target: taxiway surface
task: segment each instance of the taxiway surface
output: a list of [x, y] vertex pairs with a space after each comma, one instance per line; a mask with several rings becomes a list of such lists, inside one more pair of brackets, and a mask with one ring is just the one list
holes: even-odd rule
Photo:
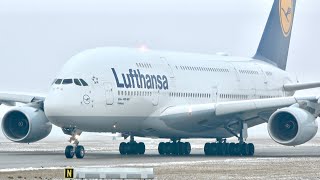
[[87, 152], [84, 159], [66, 159], [64, 156], [64, 147], [69, 144], [58, 142], [40, 142], [28, 145], [5, 142], [0, 143], [0, 179], [41, 179], [63, 179], [63, 168], [71, 166], [72, 167], [153, 167], [155, 173], [156, 179], [229, 179], [233, 178], [238, 179], [262, 179], [266, 178], [271, 179], [320, 179], [320, 138], [317, 138], [304, 145], [297, 147], [287, 147], [279, 145], [268, 139], [254, 139], [249, 142], [255, 142], [256, 148], [256, 153], [254, 157], [212, 157], [204, 156], [202, 147], [207, 140], [190, 140], [193, 148], [191, 156], [160, 156], [156, 151], [159, 140], [145, 140], [147, 149], [145, 155], [125, 156], [120, 156], [117, 150], [120, 140], [106, 142], [98, 141], [93, 142], [89, 141], [81, 143], [85, 146]]

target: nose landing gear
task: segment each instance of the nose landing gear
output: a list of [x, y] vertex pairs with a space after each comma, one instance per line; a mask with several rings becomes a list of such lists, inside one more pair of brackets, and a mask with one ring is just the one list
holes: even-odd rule
[[65, 157], [69, 159], [73, 158], [74, 156], [75, 154], [76, 156], [76, 158], [81, 159], [85, 156], [85, 150], [83, 146], [81, 145], [79, 145], [79, 140], [78, 140], [81, 133], [81, 132], [74, 131], [71, 136], [69, 142], [75, 145], [68, 145], [65, 149]]

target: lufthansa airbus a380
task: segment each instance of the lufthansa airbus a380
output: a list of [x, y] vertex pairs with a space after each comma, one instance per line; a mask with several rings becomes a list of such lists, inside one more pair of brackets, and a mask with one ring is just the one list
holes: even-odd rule
[[[4, 115], [1, 126], [5, 135], [9, 140], [19, 143], [28, 143], [35, 142], [44, 138], [50, 133], [53, 124], [61, 128], [64, 133], [70, 136], [70, 145], [65, 148], [65, 158], [83, 158], [85, 154], [84, 147], [80, 145], [78, 138], [82, 132], [104, 132], [121, 133], [125, 138], [130, 137], [130, 141], [119, 144], [119, 153], [124, 154], [145, 154], [145, 146], [143, 142], [136, 142], [133, 137], [147, 137], [168, 139], [158, 144], [158, 150], [160, 155], [188, 155], [191, 151], [190, 143], [181, 141], [191, 138], [208, 138], [209, 142], [204, 145], [204, 155], [232, 155], [253, 156], [255, 151], [254, 144], [245, 142], [248, 128], [264, 123], [268, 123], [268, 131], [272, 139], [278, 143], [288, 146], [295, 146], [305, 143], [313, 138], [317, 132], [318, 126], [316, 120], [320, 113], [319, 96], [293, 97], [295, 91], [311, 88], [320, 87], [320, 83], [298, 83], [296, 78], [285, 71], [286, 67], [296, 0], [275, 0], [261, 40], [254, 58], [230, 57], [223, 54], [217, 55], [209, 55], [110, 47], [91, 49], [74, 56], [66, 63], [54, 81], [50, 90], [46, 97], [6, 93], [0, 93], [0, 103], [13, 106], [17, 102], [26, 104], [11, 110]], [[226, 139], [234, 136], [238, 138], [238, 143], [228, 143]]]

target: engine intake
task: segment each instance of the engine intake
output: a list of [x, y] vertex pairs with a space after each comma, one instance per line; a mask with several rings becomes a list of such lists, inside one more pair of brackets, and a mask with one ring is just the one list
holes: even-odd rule
[[269, 120], [268, 125], [268, 131], [271, 138], [276, 142], [280, 144], [290, 146], [294, 146], [299, 145], [305, 143], [310, 140], [316, 135], [318, 128], [317, 122], [312, 114], [305, 110], [297, 107], [292, 106], [290, 107], [281, 109], [272, 114]]
[[32, 107], [24, 106], [22, 107], [15, 108], [5, 114], [3, 118], [1, 127], [4, 134], [8, 139], [15, 142], [24, 143], [29, 143], [38, 141], [46, 137], [51, 133], [52, 125], [47, 118], [45, 114], [42, 110]]

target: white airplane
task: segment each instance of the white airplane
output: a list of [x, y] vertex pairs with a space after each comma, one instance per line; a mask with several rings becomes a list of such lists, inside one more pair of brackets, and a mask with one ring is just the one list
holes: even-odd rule
[[[24, 103], [24, 106], [14, 108], [4, 115], [1, 126], [5, 136], [10, 140], [19, 143], [31, 143], [45, 138], [50, 132], [53, 124], [62, 128], [64, 133], [71, 136], [70, 145], [65, 148], [65, 158], [83, 158], [85, 154], [84, 146], [79, 145], [78, 138], [82, 132], [104, 132], [121, 133], [125, 138], [130, 137], [130, 141], [121, 143], [119, 148], [120, 154], [145, 154], [145, 143], [135, 141], [133, 137], [151, 137], [169, 139], [170, 141], [160, 143], [158, 147], [159, 155], [189, 155], [191, 151], [190, 143], [181, 141], [182, 139], [197, 138], [207, 138], [215, 141], [204, 145], [204, 155], [232, 155], [253, 156], [255, 151], [254, 144], [245, 142], [248, 128], [264, 123], [268, 123], [268, 132], [273, 140], [283, 145], [294, 146], [302, 144], [313, 138], [317, 132], [318, 126], [316, 120], [320, 113], [319, 96], [299, 97], [293, 96], [295, 91], [311, 88], [320, 87], [320, 83], [300, 83], [292, 76], [285, 71], [286, 67], [296, 0], [275, 0], [257, 52], [253, 58], [229, 57], [224, 54], [216, 55], [209, 55], [123, 48], [98, 48], [85, 51], [73, 57], [66, 63], [57, 77], [54, 81], [50, 90], [46, 97], [11, 93], [0, 93], [0, 103], [13, 106], [17, 102]], [[234, 143], [228, 143], [225, 139], [236, 136], [240, 142]]]

